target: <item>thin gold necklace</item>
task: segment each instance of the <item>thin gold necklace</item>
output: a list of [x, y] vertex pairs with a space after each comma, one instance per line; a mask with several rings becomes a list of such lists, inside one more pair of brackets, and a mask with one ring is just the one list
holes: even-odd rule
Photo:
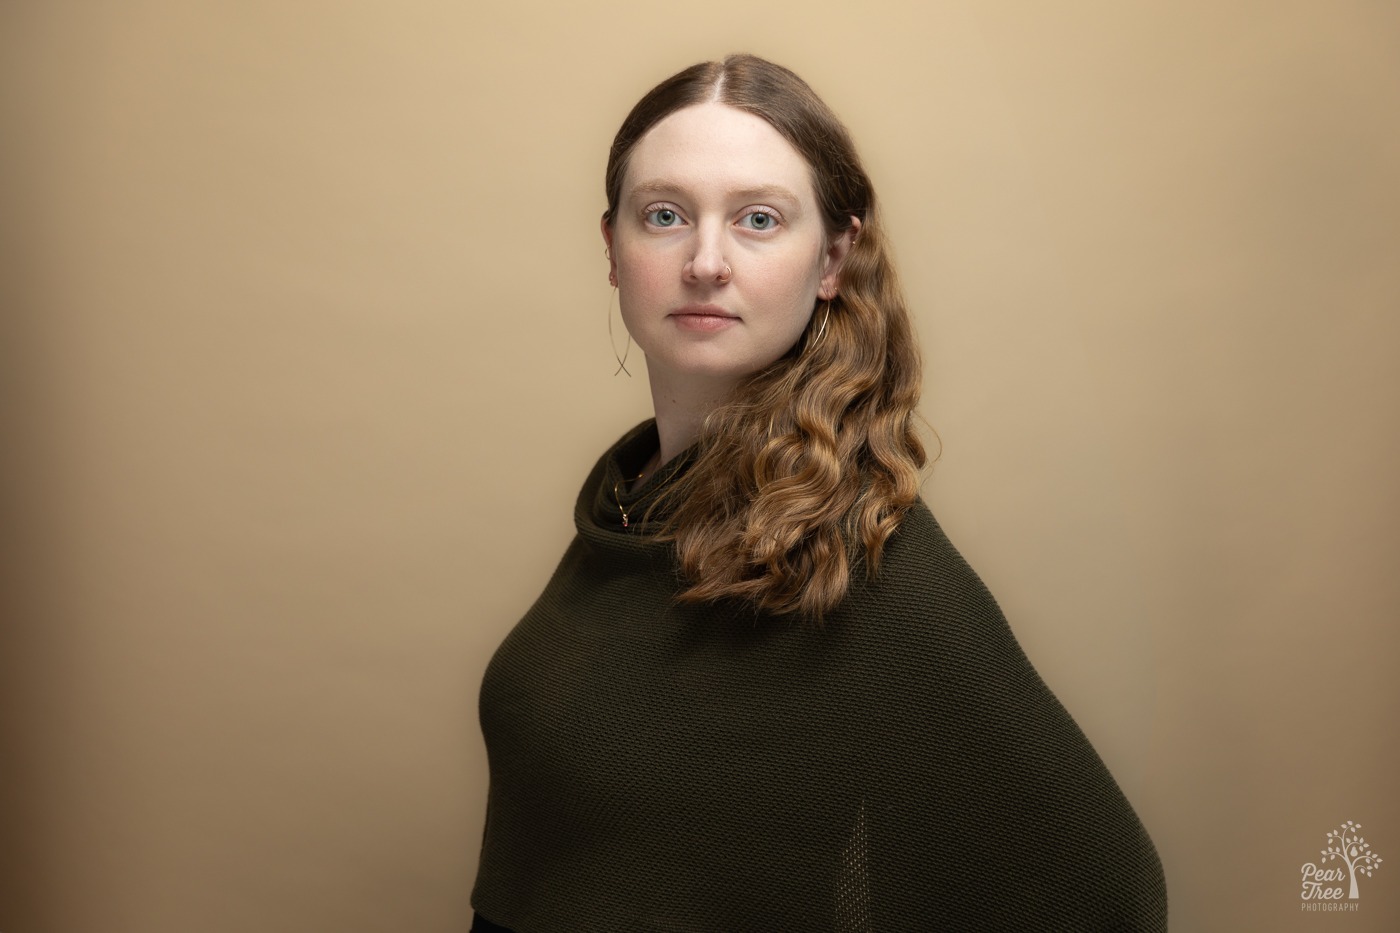
[[[629, 517], [627, 509], [623, 506], [620, 500], [619, 490], [620, 484], [624, 481], [625, 477], [615, 482], [614, 489], [614, 497], [621, 515], [622, 523], [622, 527], [625, 529], [629, 527]], [[640, 473], [629, 482], [635, 483], [641, 480], [645, 475], [645, 473]]]
[[[621, 483], [627, 479], [623, 477], [614, 483], [614, 497], [621, 516], [623, 529], [628, 528], [630, 523], [628, 511], [621, 503], [619, 491]], [[646, 468], [636, 476], [628, 481], [630, 490], [631, 485], [641, 481], [647, 474]], [[649, 458], [644, 467], [650, 466], [653, 460], [659, 460], [659, 450]]]

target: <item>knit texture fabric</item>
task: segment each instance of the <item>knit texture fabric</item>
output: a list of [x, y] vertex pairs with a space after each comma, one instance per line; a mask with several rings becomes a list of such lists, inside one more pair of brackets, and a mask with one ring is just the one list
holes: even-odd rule
[[[920, 501], [890, 539], [877, 580], [856, 579], [848, 597], [821, 627], [759, 614], [744, 605], [677, 605], [681, 584], [671, 546], [650, 539], [637, 519], [680, 463], [628, 493], [625, 486], [657, 444], [653, 422], [630, 431], [593, 469], [577, 501], [577, 535], [540, 598], [502, 643], [486, 670], [479, 709], [491, 767], [488, 815], [472, 906], [515, 933], [776, 933], [877, 933], [986, 930], [1165, 931], [1167, 894], [1160, 859], [1145, 829], [1085, 736], [1027, 659], [990, 594]], [[631, 518], [625, 531], [614, 488]]]

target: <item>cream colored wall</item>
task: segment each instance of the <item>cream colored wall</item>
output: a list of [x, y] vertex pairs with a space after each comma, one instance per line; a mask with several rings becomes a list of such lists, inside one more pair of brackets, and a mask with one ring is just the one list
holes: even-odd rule
[[475, 695], [489, 653], [537, 593], [570, 534], [568, 504], [598, 451], [648, 410], [644, 379], [615, 378], [605, 328], [606, 270], [596, 229], [606, 146], [627, 108], [649, 85], [687, 63], [741, 49], [766, 55], [804, 74], [851, 125], [882, 193], [928, 360], [926, 413], [945, 443], [926, 496], [999, 598], [1029, 653], [1118, 775], [1164, 855], [1175, 930], [1393, 930], [1400, 918], [1400, 863], [1362, 882], [1361, 912], [1342, 919], [1299, 913], [1298, 871], [1343, 819], [1362, 821], [1381, 856], [1400, 852], [1395, 739], [1400, 475], [1400, 20], [1395, 5], [1363, 2], [922, 2], [517, 4], [131, 1], [77, 5], [13, 3], [0, 10], [4, 116], [0, 284], [4, 622], [0, 655], [0, 932], [464, 931], [487, 786]]

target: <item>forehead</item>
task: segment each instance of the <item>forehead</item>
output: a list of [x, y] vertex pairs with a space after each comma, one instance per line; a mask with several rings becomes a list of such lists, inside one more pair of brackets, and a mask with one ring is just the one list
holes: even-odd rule
[[771, 186], [785, 187], [809, 202], [815, 201], [810, 169], [804, 157], [766, 121], [755, 115], [723, 104], [710, 102], [683, 108], [662, 119], [641, 138], [630, 155], [623, 185], [624, 198], [641, 182], [664, 182], [686, 190], [729, 191], [751, 190]]

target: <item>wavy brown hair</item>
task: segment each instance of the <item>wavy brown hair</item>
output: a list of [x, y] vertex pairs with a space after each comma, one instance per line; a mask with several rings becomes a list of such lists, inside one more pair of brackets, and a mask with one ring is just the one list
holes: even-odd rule
[[615, 136], [606, 171], [607, 223], [616, 216], [629, 155], [642, 136], [667, 115], [694, 104], [715, 100], [763, 118], [806, 158], [830, 239], [860, 223], [858, 235], [839, 271], [839, 297], [815, 308], [806, 332], [781, 360], [740, 382], [729, 399], [705, 420], [692, 464], [665, 493], [660, 538], [673, 541], [688, 586], [679, 597], [687, 601], [739, 599], [771, 612], [820, 619], [846, 596], [854, 567], [863, 565], [871, 577], [877, 572], [884, 546], [918, 496], [925, 453], [914, 424], [921, 380], [919, 357], [905, 303], [879, 219], [874, 190], [844, 126], [804, 81], [788, 69], [751, 55], [732, 55], [719, 62], [698, 63], [662, 82], [636, 104]]

